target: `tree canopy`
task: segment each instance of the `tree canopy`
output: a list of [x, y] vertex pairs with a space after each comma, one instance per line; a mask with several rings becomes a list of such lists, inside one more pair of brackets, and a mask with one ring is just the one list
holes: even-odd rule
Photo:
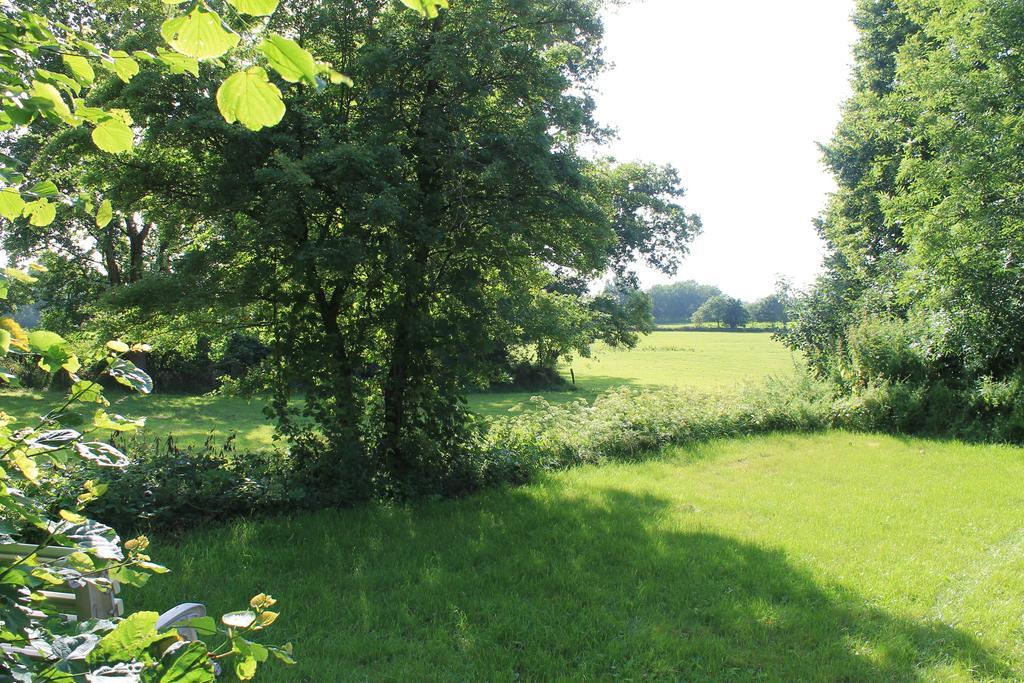
[[818, 224], [828, 246], [827, 271], [801, 303], [791, 343], [807, 352], [818, 372], [830, 373], [834, 360], [842, 358], [847, 331], [866, 318], [912, 320], [922, 335], [917, 341], [948, 381], [960, 381], [981, 376], [1007, 377], [1022, 366], [1024, 343], [1021, 255], [1024, 243], [1018, 207], [1022, 177], [1017, 130], [1021, 124], [1023, 11], [1019, 4], [987, 0], [961, 2], [950, 0], [863, 0], [854, 16], [860, 32], [854, 72], [854, 92], [832, 141], [824, 147], [825, 158], [840, 185]]

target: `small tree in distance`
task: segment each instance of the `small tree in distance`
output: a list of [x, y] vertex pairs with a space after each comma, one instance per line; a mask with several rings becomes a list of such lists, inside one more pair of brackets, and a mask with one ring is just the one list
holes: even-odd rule
[[705, 322], [715, 322], [721, 327], [726, 327], [733, 329], [745, 326], [749, 320], [749, 315], [745, 306], [739, 299], [722, 295], [718, 295], [707, 300], [693, 315], [693, 321], [699, 325]]

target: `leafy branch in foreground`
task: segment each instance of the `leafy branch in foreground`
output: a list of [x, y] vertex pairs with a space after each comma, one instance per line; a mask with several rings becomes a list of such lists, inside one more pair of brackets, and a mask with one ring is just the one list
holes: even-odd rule
[[[90, 126], [92, 142], [101, 150], [114, 155], [132, 151], [141, 132], [125, 109], [92, 106], [88, 102], [90, 91], [99, 79], [96, 73], [106, 71], [127, 84], [146, 68], [177, 74], [199, 75], [201, 62], [221, 63], [240, 47], [255, 46], [255, 56], [247, 48], [243, 66], [223, 81], [216, 94], [217, 106], [227, 122], [238, 122], [254, 131], [279, 124], [286, 110], [279, 87], [270, 78], [268, 68], [283, 81], [321, 88], [331, 84], [353, 84], [349, 78], [300, 46], [295, 40], [268, 30], [270, 17], [278, 10], [280, 0], [199, 0], [193, 1], [164, 2], [174, 14], [163, 22], [159, 32], [165, 44], [154, 51], [137, 50], [130, 53], [87, 40], [83, 32], [29, 10], [13, 0], [0, 7], [0, 58], [5, 62], [0, 74], [0, 130], [15, 138], [36, 120], [72, 127]], [[38, 228], [51, 224], [56, 218], [57, 202], [80, 201], [95, 209], [89, 198], [62, 197], [54, 182], [29, 180], [19, 159], [0, 153], [0, 216], [12, 221], [23, 217]], [[405, 4], [432, 18], [448, 0], [403, 0]], [[101, 203], [96, 222], [108, 221], [110, 206]], [[256, 55], [267, 67], [251, 63]]]
[[[125, 355], [145, 351], [146, 347], [112, 340], [94, 357], [80, 359], [61, 336], [44, 330], [25, 331], [11, 318], [0, 318], [0, 351], [34, 359], [39, 368], [53, 375], [63, 371], [71, 382], [68, 394], [58, 407], [44, 414], [30, 427], [0, 410], [0, 680], [23, 681], [118, 681], [123, 683], [164, 680], [212, 681], [220, 665], [230, 661], [239, 680], [252, 679], [259, 665], [272, 656], [292, 664], [291, 646], [271, 647], [252, 640], [276, 621], [275, 599], [261, 594], [253, 599], [248, 610], [225, 615], [220, 627], [208, 616], [158, 629], [156, 613], [138, 612], [123, 620], [104, 618], [75, 621], [66, 619], [43, 592], [64, 585], [77, 589], [90, 586], [103, 595], [113, 592], [117, 584], [140, 586], [153, 574], [168, 571], [146, 555], [150, 541], [143, 536], [123, 543], [114, 530], [83, 515], [86, 505], [105, 493], [106, 486], [91, 479], [85, 481], [72, 505], [53, 511], [40, 493], [63, 482], [65, 471], [77, 460], [92, 468], [123, 468], [129, 461], [123, 453], [100, 437], [104, 434], [133, 432], [145, 422], [113, 413], [99, 381], [80, 376], [81, 369], [102, 366], [105, 374], [136, 393], [149, 394], [153, 381]], [[185, 639], [175, 628], [190, 627], [198, 636], [217, 644]], [[53, 545], [69, 552], [53, 559]], [[10, 384], [13, 379], [5, 375], [0, 380]]]

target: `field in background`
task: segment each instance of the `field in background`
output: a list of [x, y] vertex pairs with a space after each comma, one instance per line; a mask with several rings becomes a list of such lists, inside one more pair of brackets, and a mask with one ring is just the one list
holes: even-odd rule
[[1020, 449], [832, 433], [734, 440], [669, 451], [647, 462], [586, 467], [548, 476], [536, 484], [442, 503], [301, 514], [192, 533], [175, 548], [159, 542], [153, 552], [174, 572], [123, 596], [131, 607], [158, 610], [183, 601], [203, 600], [218, 614], [245, 604], [251, 595], [272, 589], [282, 611], [273, 638], [296, 641], [297, 668], [268, 670], [267, 681], [415, 680], [756, 680], [801, 681], [1020, 680], [1024, 673], [1024, 538], [1018, 514], [1024, 458]]
[[[616, 350], [597, 345], [592, 358], [577, 358], [563, 370], [568, 379], [570, 366], [576, 378], [576, 387], [562, 391], [540, 392], [546, 399], [555, 403], [583, 399], [590, 401], [609, 389], [625, 386], [637, 388], [667, 386], [680, 387], [705, 392], [726, 392], [746, 382], [758, 382], [770, 376], [792, 375], [798, 367], [797, 357], [767, 334], [718, 332], [680, 332], [660, 331], [644, 338], [635, 350]], [[263, 418], [261, 402], [235, 398], [156, 394], [145, 398], [125, 397], [112, 410], [127, 415], [147, 415], [148, 433], [155, 436], [173, 434], [180, 443], [198, 443], [212, 435], [221, 440], [234, 432], [239, 449], [267, 448], [272, 444], [273, 426]], [[37, 415], [53, 407], [60, 397], [38, 392], [0, 392], [0, 410], [7, 410], [20, 416]], [[470, 407], [485, 415], [500, 415], [520, 404], [528, 405], [532, 392], [477, 393], [470, 398]]]

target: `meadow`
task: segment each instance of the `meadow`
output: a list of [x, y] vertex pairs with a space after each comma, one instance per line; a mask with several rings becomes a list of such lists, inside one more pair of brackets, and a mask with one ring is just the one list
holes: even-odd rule
[[[709, 392], [727, 392], [746, 382], [758, 382], [770, 376], [792, 375], [799, 365], [798, 358], [768, 334], [717, 332], [689, 332], [659, 331], [643, 338], [636, 349], [611, 349], [599, 343], [590, 358], [578, 358], [563, 367], [563, 373], [569, 380], [571, 369], [577, 383], [561, 390], [538, 392], [553, 404], [582, 399], [591, 401], [606, 390], [622, 386], [642, 387], [669, 386]], [[154, 436], [172, 435], [180, 443], [200, 443], [211, 437], [222, 440], [233, 433], [240, 450], [272, 447], [273, 425], [263, 416], [263, 403], [259, 400], [217, 396], [189, 396], [157, 393], [149, 396], [122, 395], [116, 399], [116, 413], [147, 416], [147, 432]], [[0, 391], [0, 408], [22, 415], [38, 415], [53, 407], [62, 397], [44, 392]], [[470, 406], [480, 414], [494, 416], [504, 414], [519, 405], [529, 406], [530, 392], [487, 392], [470, 396]]]
[[[281, 604], [272, 642], [295, 641], [298, 666], [267, 668], [263, 680], [298, 682], [358, 680], [568, 680], [613, 679], [821, 681], [928, 680], [1018, 680], [1024, 676], [1024, 539], [1017, 514], [1024, 460], [1020, 449], [835, 431], [808, 435], [768, 435], [675, 446], [633, 459], [544, 473], [524, 487], [493, 489], [459, 500], [302, 512], [245, 519], [156, 540], [153, 555], [173, 571], [123, 595], [131, 608], [160, 611], [180, 602], [201, 601], [215, 614], [239, 608], [255, 593], [272, 592]], [[550, 403], [593, 398], [612, 388], [672, 387], [725, 396], [744, 385], [800, 372], [801, 361], [767, 334], [659, 330], [631, 351], [597, 347], [592, 357], [571, 363], [576, 387], [543, 394]], [[273, 433], [257, 402], [221, 397], [158, 396], [120, 401], [121, 412], [150, 415], [149, 433], [193, 442], [237, 432], [241, 447], [266, 448]], [[471, 405], [482, 414], [499, 415], [529, 401], [530, 393], [490, 393], [471, 396]], [[37, 414], [50, 402], [44, 393], [3, 393], [1, 406]]]
[[274, 637], [297, 642], [297, 667], [267, 669], [266, 681], [417, 680], [767, 680], [780, 681], [1013, 680], [1024, 676], [1024, 543], [1018, 514], [1024, 459], [1019, 449], [838, 433], [750, 438], [668, 450], [641, 462], [585, 467], [550, 475], [524, 488], [492, 491], [459, 501], [302, 514], [233, 524], [192, 534], [177, 544], [160, 543], [154, 552], [175, 571], [125, 595], [132, 607], [158, 610], [185, 600], [204, 600], [216, 614], [234, 608], [261, 591], [273, 591], [282, 611]]

